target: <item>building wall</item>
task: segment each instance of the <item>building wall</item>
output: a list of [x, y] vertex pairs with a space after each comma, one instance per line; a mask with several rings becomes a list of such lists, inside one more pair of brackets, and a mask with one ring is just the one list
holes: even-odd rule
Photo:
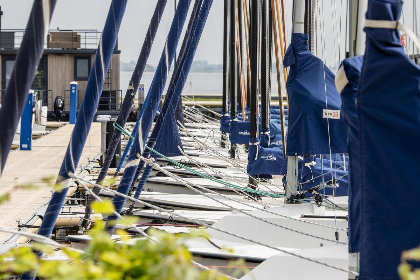
[[[88, 55], [76, 54], [48, 54], [48, 88], [53, 92], [50, 92], [49, 105], [49, 110], [53, 110], [53, 102], [57, 96], [62, 96], [65, 100], [65, 111], [69, 110], [69, 96], [70, 82], [74, 81], [74, 62], [75, 56], [91, 56], [91, 66], [93, 65], [95, 54]], [[120, 89], [120, 54], [114, 54], [112, 58], [112, 64], [111, 77], [112, 89]], [[79, 93], [78, 100], [79, 107], [87, 85], [87, 81], [77, 81]]]
[[111, 69], [112, 67], [111, 73], [111, 77], [112, 89], [115, 90], [119, 90], [120, 88], [120, 54], [113, 54], [111, 62]]

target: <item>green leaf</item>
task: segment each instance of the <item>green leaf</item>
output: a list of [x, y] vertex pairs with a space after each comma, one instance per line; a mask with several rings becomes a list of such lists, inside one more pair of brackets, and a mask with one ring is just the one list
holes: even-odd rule
[[115, 210], [114, 206], [112, 202], [108, 200], [104, 200], [103, 202], [96, 201], [91, 204], [91, 208], [95, 211], [102, 214], [109, 215], [113, 214], [114, 209]]
[[5, 193], [7, 194], [0, 195], [0, 204], [1, 204], [10, 200], [10, 193]]

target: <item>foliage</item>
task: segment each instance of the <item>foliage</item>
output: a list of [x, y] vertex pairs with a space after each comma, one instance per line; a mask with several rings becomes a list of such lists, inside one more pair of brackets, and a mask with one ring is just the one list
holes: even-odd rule
[[398, 272], [401, 279], [404, 280], [420, 280], [420, 269], [416, 268], [417, 269], [413, 269], [412, 265], [409, 264], [409, 262], [420, 262], [420, 247], [406, 251], [404, 251], [401, 257], [402, 262], [401, 263], [398, 268]]
[[[213, 271], [204, 271], [199, 269], [192, 264], [192, 255], [183, 244], [188, 238], [203, 237], [204, 233], [199, 231], [194, 231], [188, 234], [173, 235], [152, 228], [147, 232], [152, 236], [152, 240], [145, 238], [131, 239], [126, 231], [117, 229], [116, 234], [120, 236], [119, 242], [112, 240], [110, 236], [104, 229], [104, 222], [98, 219], [89, 234], [91, 239], [84, 252], [79, 251], [69, 248], [63, 248], [62, 251], [69, 261], [40, 259], [34, 251], [43, 253], [44, 257], [52, 254], [54, 250], [48, 246], [37, 244], [30, 247], [22, 247], [14, 248], [6, 254], [0, 257], [0, 278], [5, 279], [13, 275], [17, 275], [27, 271], [37, 271], [37, 275], [45, 279], [56, 280], [97, 279], [109, 280], [130, 279], [152, 280], [181, 279], [185, 280], [208, 279], [228, 279]], [[106, 202], [93, 204], [92, 208], [96, 211], [108, 214], [113, 210], [112, 204]], [[128, 220], [126, 224], [133, 222], [132, 218]]]

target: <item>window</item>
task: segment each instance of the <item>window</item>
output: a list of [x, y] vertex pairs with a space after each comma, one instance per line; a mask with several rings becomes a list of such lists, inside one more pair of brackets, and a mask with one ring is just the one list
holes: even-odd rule
[[90, 70], [90, 57], [75, 57], [74, 74], [74, 80], [77, 81], [84, 81], [88, 80], [88, 78]]

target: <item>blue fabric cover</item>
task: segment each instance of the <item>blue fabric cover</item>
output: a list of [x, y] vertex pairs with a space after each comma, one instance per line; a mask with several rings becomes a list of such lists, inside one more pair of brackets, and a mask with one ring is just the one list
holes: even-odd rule
[[[57, 178], [57, 184], [70, 184], [71, 180], [68, 173], [74, 173], [78, 165], [96, 110], [100, 97], [98, 93], [102, 92], [105, 77], [103, 73], [106, 73], [111, 60], [121, 23], [125, 10], [127, 0], [112, 0], [101, 39], [101, 44], [97, 47], [95, 58], [89, 76], [82, 103], [79, 109], [78, 116], [70, 141]], [[49, 237], [53, 231], [57, 218], [66, 199], [66, 195], [68, 191], [67, 185], [63, 190], [54, 192], [46, 210], [42, 223], [38, 232], [39, 235]]]
[[[331, 170], [329, 155], [324, 155], [322, 162], [320, 158], [312, 156], [303, 159], [301, 176], [299, 178], [299, 183], [303, 184], [302, 186], [302, 190], [307, 190], [313, 187], [321, 185], [323, 182], [326, 183], [325, 188], [318, 191], [318, 193], [329, 195], [334, 195], [334, 189], [332, 184], [326, 184], [333, 179], [338, 180], [339, 184], [335, 188], [335, 196], [347, 196], [348, 194], [347, 173], [344, 169], [344, 162], [342, 159], [342, 154], [337, 155], [333, 153], [332, 157], [333, 159], [332, 168]], [[316, 163], [313, 166], [312, 162]], [[324, 165], [322, 167], [321, 161]]]
[[[0, 178], [4, 169], [19, 122], [25, 107], [31, 85], [35, 76], [38, 65], [42, 57], [44, 48], [45, 32], [44, 28], [49, 26], [49, 22], [45, 26], [43, 14], [46, 2], [40, 1], [33, 1], [31, 13], [21, 43], [10, 78], [7, 90], [2, 92], [2, 107], [0, 110]], [[48, 4], [50, 8], [50, 14], [46, 18], [50, 19], [55, 8], [56, 0], [50, 0]], [[5, 88], [5, 83], [1, 85]]]
[[[311, 53], [308, 48], [308, 44], [309, 34], [293, 33], [291, 43], [287, 50], [284, 61], [284, 67], [290, 67], [289, 77], [286, 84], [289, 95], [289, 119], [287, 145], [287, 155], [308, 155], [329, 153], [329, 147], [327, 119], [323, 119], [323, 111], [326, 107], [324, 72], [328, 102], [328, 109], [339, 110], [341, 107], [341, 101], [335, 86], [335, 76], [322, 61]], [[330, 119], [329, 122], [331, 145], [331, 149], [332, 153], [342, 153], [347, 151], [346, 142], [346, 128], [342, 120]]]
[[[180, 144], [179, 132], [176, 126], [174, 126], [175, 121], [173, 112], [178, 103], [194, 58], [195, 52], [199, 43], [213, 0], [197, 0], [195, 3], [189, 25], [181, 49], [182, 51], [178, 61], [162, 108], [162, 112], [159, 116], [146, 145], [152, 148], [159, 145], [163, 149], [171, 148], [172, 151], [166, 150], [167, 153], [175, 153], [180, 150], [176, 147], [176, 140]], [[134, 197], [138, 198], [142, 191], [150, 173], [150, 168], [146, 167], [143, 175], [136, 190]], [[170, 133], [171, 137], [177, 138], [170, 140], [171, 144], [165, 144], [165, 133]], [[142, 157], [149, 158], [151, 153], [149, 149], [145, 149]], [[144, 167], [144, 161], [140, 161], [138, 172]], [[163, 148], [164, 144], [169, 146]], [[139, 173], [135, 175], [138, 178]], [[167, 130], [162, 132], [162, 129]]]
[[[364, 28], [367, 35], [366, 47], [357, 97], [359, 125], [361, 182], [361, 218], [360, 279], [398, 279], [397, 270], [402, 251], [420, 246], [420, 202], [420, 163], [418, 158], [420, 133], [420, 68], [406, 54], [400, 40], [399, 31], [392, 29], [384, 29]], [[402, 2], [395, 0], [369, 1], [366, 19], [395, 21], [400, 19]]]
[[280, 134], [273, 135], [261, 134], [260, 141], [261, 146], [266, 147], [281, 147], [282, 149], [283, 144], [282, 139], [282, 135]]
[[[116, 122], [119, 126], [124, 127], [128, 117], [131, 111], [133, 102], [140, 83], [148, 58], [150, 54], [155, 37], [167, 2], [167, 0], [159, 0], [156, 5], [156, 7], [147, 32], [140, 54], [131, 78], [130, 83], [132, 89], [128, 88]], [[105, 179], [108, 169], [114, 157], [118, 145], [121, 139], [122, 132], [115, 128], [107, 152], [106, 157], [104, 161], [99, 175], [97, 178], [96, 183], [98, 184]], [[100, 188], [94, 188], [94, 193], [99, 194]], [[85, 208], [90, 212], [90, 207]]]
[[[281, 147], [275, 147], [265, 148], [258, 144], [249, 146], [248, 159], [247, 173], [252, 176], [269, 174], [272, 175], [282, 175], [285, 173], [287, 166], [287, 160], [283, 156], [283, 152]], [[259, 141], [256, 139], [252, 139], [252, 143], [256, 143]]]
[[349, 159], [349, 177], [348, 175], [349, 191], [349, 252], [352, 253], [360, 252], [360, 180], [361, 172], [360, 168], [359, 141], [359, 136], [358, 119], [356, 109], [356, 93], [358, 88], [361, 69], [363, 62], [363, 56], [345, 59], [340, 66], [343, 67], [348, 83], [340, 93], [342, 101], [341, 115], [343, 120], [347, 127], [347, 136], [348, 134], [347, 144]]
[[229, 133], [230, 131], [230, 116], [228, 112], [221, 111], [221, 126], [220, 131], [225, 133]]
[[244, 121], [240, 121], [238, 120], [236, 121], [231, 121], [230, 124], [230, 140], [232, 144], [249, 144], [250, 138], [250, 124], [249, 120]]
[[[178, 147], [183, 148], [177, 125], [173, 107], [169, 106], [167, 111], [165, 115], [164, 114], [164, 119], [158, 135], [154, 149], [159, 152], [166, 156], [178, 156], [182, 155]], [[152, 154], [153, 157], [160, 157], [155, 154]]]

